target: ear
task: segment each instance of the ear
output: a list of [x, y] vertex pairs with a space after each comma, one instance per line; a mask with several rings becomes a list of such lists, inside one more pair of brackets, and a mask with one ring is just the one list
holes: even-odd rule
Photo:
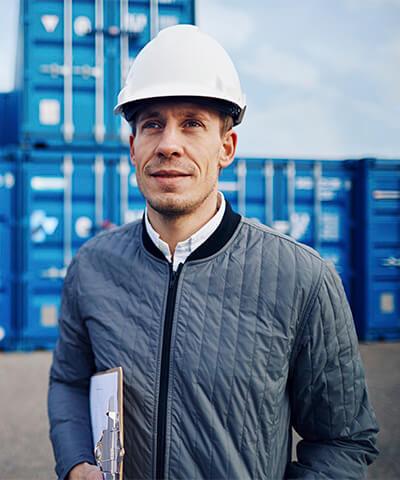
[[236, 150], [237, 142], [238, 137], [236, 132], [232, 129], [224, 134], [222, 141], [220, 156], [219, 165], [221, 169], [228, 167], [234, 160]]
[[131, 133], [129, 137], [130, 151], [130, 159], [132, 164], [136, 167], [135, 154], [135, 149], [134, 144], [135, 136], [132, 134]]

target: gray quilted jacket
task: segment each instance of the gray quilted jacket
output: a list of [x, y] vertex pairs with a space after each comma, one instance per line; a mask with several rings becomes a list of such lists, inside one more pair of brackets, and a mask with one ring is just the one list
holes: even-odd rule
[[[49, 415], [58, 476], [63, 479], [74, 465], [83, 461], [94, 462], [88, 407], [88, 380], [94, 372], [122, 365], [124, 371], [125, 455], [125, 479], [263, 479], [304, 478], [359, 479], [365, 476], [367, 466], [376, 456], [376, 421], [369, 402], [351, 314], [338, 276], [314, 251], [264, 226], [239, 217], [228, 207], [221, 225], [208, 241], [196, 250], [174, 276], [167, 262], [148, 237], [142, 222], [136, 222], [97, 236], [82, 248], [70, 266], [65, 282], [60, 323], [60, 336], [54, 355], [49, 388]], [[291, 430], [293, 426], [303, 439], [297, 447], [297, 462], [291, 461]]]

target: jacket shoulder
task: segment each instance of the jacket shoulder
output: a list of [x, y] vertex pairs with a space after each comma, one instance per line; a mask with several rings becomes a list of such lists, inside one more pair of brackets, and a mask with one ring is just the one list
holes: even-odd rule
[[242, 223], [251, 231], [260, 236], [264, 241], [268, 241], [277, 244], [277, 246], [285, 251], [291, 251], [300, 253], [303, 256], [304, 260], [313, 263], [318, 269], [325, 262], [317, 251], [309, 246], [297, 241], [297, 240], [255, 220], [242, 217]]
[[242, 218], [243, 238], [246, 238], [247, 247], [258, 252], [257, 257], [265, 271], [275, 271], [275, 281], [282, 285], [292, 285], [294, 289], [292, 298], [288, 288], [282, 290], [282, 294], [288, 302], [293, 302], [295, 298], [301, 296], [304, 300], [304, 307], [306, 311], [312, 303], [321, 285], [327, 267], [327, 263], [316, 250], [299, 242], [292, 238], [254, 220]]

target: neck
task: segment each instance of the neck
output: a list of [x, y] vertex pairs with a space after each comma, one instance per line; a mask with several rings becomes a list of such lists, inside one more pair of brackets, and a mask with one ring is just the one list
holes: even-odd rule
[[168, 244], [172, 256], [178, 243], [189, 238], [206, 224], [215, 214], [219, 207], [219, 198], [217, 192], [213, 193], [196, 209], [189, 213], [173, 217], [164, 215], [156, 211], [147, 203], [148, 218], [152, 226], [160, 236], [160, 238]]

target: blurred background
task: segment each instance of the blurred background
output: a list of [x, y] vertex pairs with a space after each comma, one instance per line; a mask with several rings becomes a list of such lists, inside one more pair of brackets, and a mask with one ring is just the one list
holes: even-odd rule
[[9, 415], [0, 439], [7, 447], [0, 453], [1, 479], [54, 478], [45, 407], [48, 370], [58, 333], [58, 314], [63, 278], [73, 255], [86, 240], [104, 230], [142, 217], [144, 205], [128, 155], [129, 126], [111, 111], [136, 53], [162, 28], [179, 23], [195, 23], [222, 43], [237, 66], [248, 103], [244, 123], [238, 127], [239, 143], [236, 163], [222, 174], [220, 188], [238, 212], [267, 224], [317, 249], [339, 271], [353, 312], [372, 399], [381, 425], [381, 456], [370, 470], [370, 478], [400, 478], [397, 456], [400, 452], [400, 341], [400, 0], [339, 0], [335, 2], [305, 1], [169, 0], [0, 0], [0, 363], [0, 405]]
[[[194, 5], [196, 23], [206, 32], [217, 38], [230, 53], [239, 72], [248, 101], [246, 120], [240, 127], [239, 155], [264, 156], [343, 158], [368, 156], [398, 158], [400, 147], [400, 126], [398, 121], [400, 106], [400, 0], [338, 0], [334, 2], [322, 2], [318, 0], [293, 1], [249, 0], [245, 3], [239, 0], [197, 0]], [[19, 1], [0, 0], [0, 38], [2, 66], [0, 73], [0, 91], [11, 90], [15, 87], [15, 75]], [[160, 1], [163, 17], [172, 22], [176, 20], [193, 21], [192, 13], [184, 8], [174, 10], [173, 5], [185, 5], [184, 1]], [[143, 30], [149, 35], [149, 21], [137, 14], [131, 20], [131, 30]], [[30, 4], [35, 5], [32, 15], [46, 14], [46, 8], [56, 1], [38, 2], [34, 0]], [[62, 17], [58, 25], [48, 25], [55, 35], [62, 34]], [[136, 11], [145, 10], [146, 1], [129, 2], [130, 6], [137, 5]], [[115, 101], [115, 92], [109, 91], [110, 100]], [[119, 3], [118, 0], [106, 0], [105, 4]], [[89, 58], [83, 58], [80, 62], [89, 64]], [[63, 9], [59, 8], [55, 11], [60, 14]], [[39, 4], [45, 9], [40, 12]], [[145, 39], [138, 39], [139, 45]]]

